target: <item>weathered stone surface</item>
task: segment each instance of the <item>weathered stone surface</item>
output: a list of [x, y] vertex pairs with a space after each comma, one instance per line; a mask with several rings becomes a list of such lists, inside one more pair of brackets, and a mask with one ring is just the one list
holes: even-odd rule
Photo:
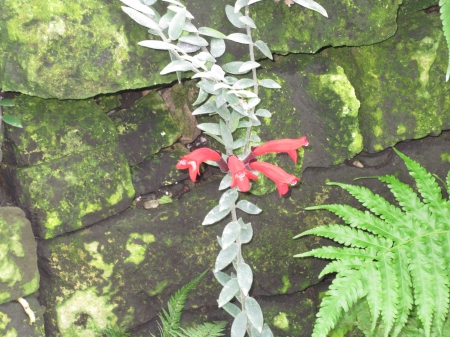
[[150, 91], [147, 95], [137, 100], [135, 106], [128, 110], [122, 110], [113, 114], [111, 118], [116, 126], [120, 145], [131, 166], [142, 162], [147, 157], [158, 152], [163, 148], [170, 146], [180, 138], [181, 134], [180, 129], [176, 124], [170, 114], [164, 101], [158, 92]]
[[400, 7], [401, 12], [405, 13], [409, 13], [429, 8], [433, 6], [437, 6], [440, 2], [436, 0], [403, 0], [403, 2]]
[[[0, 33], [3, 37], [0, 42], [0, 87], [7, 91], [16, 91], [45, 98], [85, 98], [121, 90], [147, 87], [162, 83], [169, 83], [175, 79], [174, 75], [162, 76], [158, 73], [168, 61], [167, 52], [151, 50], [137, 45], [139, 41], [148, 39], [147, 29], [138, 25], [120, 10], [121, 3], [102, 0], [71, 2], [52, 0], [43, 5], [39, 0], [25, 1], [3, 0], [0, 16]], [[259, 38], [266, 42], [275, 53], [285, 54], [291, 52], [312, 53], [325, 46], [358, 45], [368, 45], [387, 39], [395, 33], [397, 9], [402, 0], [384, 0], [376, 1], [356, 0], [321, 3], [329, 13], [329, 19], [298, 5], [288, 7], [284, 3], [267, 0], [252, 6], [258, 28], [255, 32], [255, 40]], [[211, 1], [196, 0], [189, 3], [189, 10], [196, 16], [195, 25], [217, 28], [227, 34], [237, 31], [228, 21], [224, 11], [227, 0]], [[228, 56], [242, 54], [240, 47], [231, 42]], [[161, 2], [157, 8], [164, 14], [165, 6]]]
[[129, 168], [117, 145], [113, 144], [100, 147], [94, 150], [72, 155], [46, 163], [29, 167], [19, 168], [11, 166], [3, 166], [3, 173], [15, 197], [16, 202], [25, 210], [32, 223], [35, 235], [44, 238], [49, 238], [84, 227], [121, 211], [129, 206], [134, 195]]
[[155, 191], [159, 188], [166, 185], [170, 185], [189, 177], [187, 170], [178, 170], [175, 166], [182, 155], [185, 155], [190, 152], [183, 146], [176, 143], [173, 150], [165, 151], [149, 157], [141, 163], [131, 167], [131, 174], [134, 188], [136, 192], [136, 195], [141, 195]]
[[15, 107], [4, 107], [4, 112], [18, 118], [23, 125], [23, 129], [10, 126], [6, 126], [5, 151], [4, 163], [17, 166], [29, 166], [59, 159], [66, 156], [95, 149], [106, 144], [114, 145], [118, 140], [114, 125], [93, 100], [81, 101], [70, 100], [66, 101], [59, 101], [54, 99], [46, 100], [39, 98], [22, 95], [14, 100]]
[[357, 97], [361, 102], [359, 117], [359, 124], [364, 141], [364, 148], [368, 151], [378, 151], [394, 145], [401, 140], [416, 139], [423, 137], [430, 133], [437, 134], [450, 127], [449, 85], [445, 81], [445, 75], [448, 59], [448, 52], [438, 13], [428, 14], [421, 11], [407, 15], [401, 16], [399, 20], [399, 29], [396, 35], [383, 43], [365, 47], [326, 50], [336, 63], [341, 64], [355, 89]]
[[20, 297], [24, 297], [37, 291], [39, 287], [39, 275], [37, 267], [36, 242], [31, 229], [31, 225], [22, 210], [16, 207], [0, 207], [0, 304], [14, 300]]
[[36, 322], [32, 325], [29, 324], [30, 321], [22, 306], [16, 301], [10, 302], [0, 305], [0, 332], [1, 336], [6, 337], [45, 337], [43, 311], [37, 299], [33, 296], [28, 296], [24, 298], [28, 303], [31, 309], [35, 313]]

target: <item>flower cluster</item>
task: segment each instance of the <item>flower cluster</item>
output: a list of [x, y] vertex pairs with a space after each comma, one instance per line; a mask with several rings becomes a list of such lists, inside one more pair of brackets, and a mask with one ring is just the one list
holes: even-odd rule
[[200, 164], [206, 161], [215, 161], [224, 172], [230, 172], [232, 178], [230, 187], [233, 188], [237, 186], [243, 192], [247, 192], [250, 188], [250, 180], [255, 180], [259, 177], [251, 171], [256, 171], [260, 172], [276, 183], [279, 194], [281, 196], [287, 193], [289, 189], [289, 185], [293, 186], [301, 179], [285, 172], [281, 167], [264, 162], [258, 161], [256, 157], [262, 155], [269, 153], [279, 153], [284, 152], [288, 154], [296, 164], [297, 162], [297, 151], [300, 147], [307, 146], [308, 142], [305, 136], [295, 139], [285, 139], [273, 140], [265, 143], [260, 146], [253, 147], [251, 152], [245, 159], [241, 160], [235, 155], [229, 155], [227, 162], [224, 161], [220, 152], [205, 148], [198, 149], [185, 156], [183, 156], [176, 166], [179, 169], [189, 169], [190, 179], [195, 182], [199, 173]]

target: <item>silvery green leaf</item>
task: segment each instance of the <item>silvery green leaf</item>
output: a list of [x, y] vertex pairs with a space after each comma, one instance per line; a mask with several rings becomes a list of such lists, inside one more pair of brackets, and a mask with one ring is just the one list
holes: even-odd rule
[[4, 98], [0, 100], [0, 106], [5, 106], [10, 107], [15, 106], [13, 100], [5, 98]]
[[232, 88], [230, 86], [226, 84], [221, 82], [222, 83], [218, 83], [214, 84], [214, 85], [213, 89], [215, 90], [224, 89], [228, 89]]
[[201, 49], [199, 46], [183, 42], [178, 42], [177, 45], [177, 47], [181, 50], [186, 53], [193, 53]]
[[202, 123], [197, 125], [197, 127], [201, 130], [215, 135], [219, 135], [221, 134], [219, 124], [215, 123]]
[[249, 5], [256, 3], [262, 0], [250, 0], [248, 4]]
[[217, 239], [218, 243], [222, 250], [223, 247], [222, 245], [222, 241], [221, 237], [217, 236]]
[[247, 117], [248, 115], [248, 114], [241, 105], [234, 105], [232, 106], [235, 111], [242, 115]]
[[208, 213], [203, 221], [202, 225], [208, 225], [213, 224], [224, 218], [226, 216], [227, 216], [230, 211], [229, 209], [221, 212], [219, 210], [219, 206], [216, 206]]
[[209, 113], [215, 112], [216, 110], [215, 102], [213, 101], [209, 101], [199, 107], [192, 112], [192, 115], [208, 114]]
[[219, 121], [220, 135], [221, 135], [224, 142], [226, 148], [230, 148], [232, 146], [233, 142], [233, 138], [231, 133], [226, 124], [221, 120]]
[[240, 61], [236, 61], [234, 62], [227, 63], [222, 66], [222, 69], [229, 73], [237, 75], [242, 74], [245, 72], [241, 72], [240, 73], [239, 68], [245, 63]]
[[162, 1], [174, 4], [181, 7], [185, 7], [183, 4], [178, 1], [174, 0], [162, 0]]
[[220, 144], [225, 145], [223, 141], [220, 136], [216, 135], [211, 133], [205, 132], [205, 134], [219, 142]]
[[138, 11], [151, 16], [155, 14], [153, 10], [147, 6], [141, 3], [140, 1], [136, 0], [121, 0], [121, 2], [122, 2], [128, 6]]
[[150, 6], [157, 2], [157, 0], [142, 0], [143, 4], [148, 5], [146, 6]]
[[256, 98], [252, 98], [248, 101], [247, 106], [248, 111], [250, 109], [251, 109], [257, 105], [261, 102], [261, 98], [260, 100], [257, 96]]
[[240, 232], [240, 225], [236, 222], [230, 222], [224, 229], [222, 236], [222, 249], [224, 249], [228, 248], [231, 244], [235, 242], [236, 238], [239, 236]]
[[249, 44], [252, 42], [250, 37], [248, 35], [241, 33], [232, 33], [225, 38], [227, 39], [238, 43], [245, 44]]
[[[220, 251], [216, 259], [215, 266], [215, 272], [217, 272], [228, 266], [233, 260], [237, 255], [238, 251], [238, 246], [235, 242], [228, 247], [227, 248]], [[224, 303], [222, 304], [224, 304], [229, 301], [229, 299]], [[230, 299], [234, 297], [234, 293], [233, 295]], [[237, 284], [237, 279], [236, 282]]]
[[[250, 266], [245, 263], [242, 263], [238, 266], [237, 271], [237, 277], [240, 288], [244, 295], [247, 296], [251, 287], [253, 280], [253, 274], [251, 269]], [[239, 223], [237, 225], [240, 227]]]
[[202, 37], [191, 35], [187, 35], [179, 38], [179, 42], [180, 41], [194, 45], [201, 46], [208, 46], [208, 42], [204, 39]]
[[251, 79], [247, 78], [243, 78], [234, 83], [232, 87], [234, 88], [232, 89], [244, 89], [250, 87], [251, 87], [254, 85], [254, 81]]
[[238, 19], [246, 25], [254, 29], [256, 29], [256, 26], [254, 22], [250, 17], [246, 16], [243, 16]]
[[261, 335], [261, 337], [274, 337], [274, 336], [269, 326], [265, 324], [264, 324]]
[[241, 311], [237, 306], [232, 303], [228, 302], [228, 303], [222, 306], [223, 309], [228, 312], [231, 316], [236, 317]]
[[187, 19], [184, 25], [183, 30], [191, 33], [196, 33], [198, 32], [197, 28], [189, 21]]
[[224, 91], [223, 89], [221, 94], [216, 96], [215, 105], [216, 103], [216, 108], [218, 108], [222, 107], [224, 104], [226, 108], [226, 96], [227, 90], [225, 89]]
[[251, 135], [250, 136], [250, 140], [251, 142], [255, 142], [257, 143], [261, 142], [261, 140], [259, 136], [253, 134]]
[[260, 64], [256, 62], [252, 61], [246, 61], [248, 62], [244, 62], [238, 70], [238, 72], [243, 73], [244, 73], [252, 69], [257, 68], [261, 65]]
[[139, 24], [145, 27], [159, 31], [161, 30], [157, 23], [155, 22], [149, 17], [136, 10], [129, 7], [122, 6], [122, 10], [127, 14], [135, 21]]
[[[186, 18], [186, 9], [184, 8], [180, 8], [180, 10], [176, 13], [174, 17], [171, 21], [169, 25], [169, 28], [168, 33], [171, 40], [177, 40], [180, 38], [181, 34], [182, 33]], [[187, 41], [182, 41], [185, 42]]]
[[260, 307], [256, 300], [251, 297], [247, 297], [245, 300], [245, 307], [247, 312], [247, 316], [251, 324], [261, 333], [262, 331], [264, 321], [262, 312]]
[[247, 317], [245, 312], [240, 312], [235, 318], [232, 324], [231, 329], [231, 337], [244, 337], [246, 333], [247, 323]]
[[240, 200], [236, 205], [236, 207], [249, 214], [259, 214], [262, 210], [258, 207], [252, 203], [246, 200]]
[[242, 8], [246, 6], [249, 0], [237, 0], [235, 4], [234, 11], [236, 13]]
[[241, 219], [241, 221], [239, 222], [241, 225], [241, 244], [245, 244], [251, 241], [251, 240], [253, 236], [253, 230], [251, 224], [251, 223], [244, 224]]
[[198, 96], [196, 100], [193, 104], [195, 106], [202, 103], [207, 99], [208, 95], [208, 93], [203, 90], [200, 87]]
[[229, 121], [231, 117], [231, 115], [227, 107], [226, 108], [226, 104], [224, 104], [217, 108], [216, 111], [220, 116], [220, 117], [226, 121]]
[[222, 68], [218, 65], [215, 64], [211, 66], [211, 72], [217, 80], [222, 81], [224, 81], [224, 77], [225, 73]]
[[267, 44], [260, 40], [259, 40], [254, 43], [254, 44], [265, 56], [272, 60], [273, 60], [273, 56], [272, 53], [267, 45]]
[[193, 69], [193, 68], [190, 62], [182, 60], [175, 60], [168, 64], [160, 73], [162, 75], [177, 71], [189, 71]]
[[277, 89], [282, 87], [279, 84], [273, 80], [269, 79], [264, 79], [260, 81], [258, 81], [260, 85], [266, 88], [273, 89]]
[[238, 112], [233, 111], [231, 114], [230, 119], [229, 125], [231, 132], [234, 132], [238, 127], [241, 116]]
[[247, 128], [251, 126], [250, 122], [246, 120], [241, 120], [238, 125], [237, 128]]
[[232, 76], [226, 76], [225, 79], [226, 83], [230, 85], [234, 85], [234, 82], [235, 84], [238, 80], [238, 79]]
[[171, 22], [174, 17], [176, 13], [171, 11], [169, 11], [161, 17], [159, 21], [159, 25], [161, 28], [161, 30], [164, 30], [169, 27], [170, 22]]
[[12, 126], [20, 128], [23, 128], [23, 126], [19, 119], [14, 116], [5, 114], [5, 115], [2, 116], [3, 123], [4, 122]]
[[194, 17], [186, 8], [187, 7], [170, 6], [168, 6], [167, 9], [176, 13], [177, 13], [182, 10], [185, 11], [186, 11], [186, 18], [193, 21]]
[[262, 117], [269, 118], [273, 115], [266, 109], [258, 109], [255, 113], [255, 115]]
[[207, 71], [207, 69], [204, 61], [201, 61], [191, 56], [184, 54], [186, 55], [182, 55], [179, 57], [190, 62], [194, 67], [201, 68], [205, 71]]
[[207, 27], [201, 27], [198, 29], [199, 33], [199, 34], [211, 37], [213, 38], [224, 39], [226, 38], [226, 35], [214, 29]]
[[215, 57], [219, 57], [222, 56], [226, 49], [226, 47], [225, 43], [223, 39], [213, 38], [212, 38], [210, 42], [210, 51], [211, 55]]
[[231, 277], [228, 275], [220, 271], [216, 272], [214, 272], [214, 275], [219, 283], [223, 286], [230, 280], [231, 280]]
[[203, 61], [208, 62], [215, 63], [216, 61], [216, 60], [210, 53], [202, 51], [193, 57]]
[[206, 79], [202, 79], [201, 81], [197, 83], [197, 87], [201, 88], [202, 89], [208, 93], [214, 95], [220, 94], [220, 90], [214, 90], [214, 85], [215, 83], [211, 81]]
[[233, 144], [231, 148], [234, 149], [232, 150], [238, 149], [242, 147], [244, 147], [245, 143], [245, 140], [241, 138], [233, 142]]
[[238, 19], [242, 16], [243, 16], [241, 12], [237, 12], [237, 14], [234, 10], [234, 7], [230, 6], [231, 5], [226, 5], [225, 12], [226, 10], [226, 15], [231, 24], [238, 28], [243, 28], [246, 26]]
[[176, 46], [166, 42], [155, 40], [146, 40], [138, 42], [138, 45], [153, 49], [162, 50], [174, 50], [177, 48]]
[[230, 90], [229, 93], [232, 93], [239, 97], [248, 98], [255, 98], [258, 96], [255, 93], [247, 90]]
[[296, 3], [304, 7], [315, 11], [321, 14], [326, 17], [328, 17], [328, 15], [326, 11], [321, 5], [316, 2], [312, 0], [292, 0]]
[[251, 326], [251, 336], [254, 337], [261, 337], [261, 333], [258, 331], [256, 329], [252, 324]]
[[230, 174], [226, 174], [222, 179], [220, 184], [219, 186], [219, 190], [223, 190], [229, 188], [231, 184], [231, 181], [232, 179]]
[[228, 103], [233, 106], [239, 104], [239, 98], [234, 94], [227, 92], [226, 96], [227, 100]]
[[[174, 61], [178, 61], [177, 56], [171, 51], [169, 51], [169, 55], [171, 60]], [[177, 77], [178, 83], [181, 83], [182, 72], [180, 71], [176, 71], [176, 75]]]

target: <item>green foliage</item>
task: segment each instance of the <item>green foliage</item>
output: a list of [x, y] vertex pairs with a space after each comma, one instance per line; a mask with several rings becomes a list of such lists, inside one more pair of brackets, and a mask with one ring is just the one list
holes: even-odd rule
[[444, 35], [446, 38], [447, 44], [449, 51], [449, 62], [446, 74], [446, 80], [447, 82], [450, 76], [450, 0], [441, 0], [439, 1], [440, 11], [440, 17], [443, 25], [443, 29]]
[[207, 323], [191, 328], [185, 329], [180, 328], [181, 313], [184, 307], [189, 292], [194, 289], [197, 284], [207, 271], [204, 271], [202, 274], [185, 285], [179, 290], [169, 299], [167, 312], [164, 308], [161, 314], [158, 315], [161, 321], [160, 332], [162, 337], [204, 337], [209, 336], [213, 337], [218, 336], [222, 336], [222, 332], [226, 324], [225, 322]]
[[[326, 336], [336, 325], [338, 321], [358, 300], [363, 299], [368, 303], [372, 324], [369, 332], [376, 332], [377, 320], [381, 316], [385, 336], [399, 336], [411, 316], [415, 316], [423, 331], [423, 336], [442, 335], [443, 328], [449, 309], [450, 237], [450, 202], [442, 197], [442, 192], [434, 177], [416, 162], [394, 149], [404, 161], [411, 175], [415, 180], [417, 189], [422, 198], [409, 186], [391, 175], [376, 178], [388, 185], [400, 207], [391, 204], [383, 198], [366, 188], [347, 184], [333, 183], [328, 184], [339, 186], [355, 197], [368, 210], [362, 211], [346, 205], [324, 205], [306, 208], [310, 210], [324, 209], [334, 213], [343, 219], [349, 226], [334, 224], [319, 227], [303, 232], [295, 237], [313, 234], [331, 239], [346, 247], [323, 247], [295, 256], [300, 257], [311, 256], [336, 260], [328, 264], [318, 277], [331, 273], [336, 273], [336, 277], [322, 302], [314, 328], [313, 337]], [[450, 191], [450, 171], [447, 176], [446, 189]]]
[[100, 332], [101, 336], [110, 337], [130, 337], [132, 336], [131, 333], [125, 332], [118, 326], [110, 324], [108, 324], [108, 325], [105, 329]]

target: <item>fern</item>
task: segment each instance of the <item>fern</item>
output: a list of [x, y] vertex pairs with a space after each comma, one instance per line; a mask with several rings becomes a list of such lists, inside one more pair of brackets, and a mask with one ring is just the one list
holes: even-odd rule
[[222, 336], [221, 332], [224, 330], [226, 323], [222, 322], [212, 323], [205, 323], [192, 328], [185, 329], [180, 328], [180, 324], [181, 314], [185, 304], [185, 302], [190, 291], [194, 289], [197, 284], [207, 271], [204, 271], [202, 274], [185, 285], [172, 296], [171, 297], [168, 302], [168, 310], [162, 309], [162, 313], [157, 316], [161, 319], [160, 332], [161, 337], [204, 337], [208, 336], [211, 337]]
[[[409, 319], [413, 317], [419, 322], [424, 336], [442, 335], [449, 308], [450, 248], [450, 202], [443, 198], [441, 189], [433, 176], [416, 162], [394, 149], [403, 160], [415, 182], [421, 197], [410, 187], [391, 175], [377, 178], [388, 186], [400, 207], [394, 206], [378, 195], [366, 188], [347, 184], [333, 183], [327, 184], [339, 186], [360, 201], [367, 211], [361, 211], [346, 205], [324, 205], [306, 208], [309, 210], [325, 209], [334, 213], [343, 219], [349, 226], [335, 224], [314, 228], [299, 234], [295, 238], [312, 234], [328, 238], [344, 245], [346, 247], [322, 247], [295, 256], [302, 257], [311, 256], [335, 260], [326, 266], [319, 277], [331, 273], [336, 273], [336, 277], [321, 304], [313, 332], [313, 337], [325, 337], [335, 326], [345, 312], [359, 301], [364, 300], [368, 305], [371, 321], [370, 332], [375, 333], [379, 318], [383, 327], [384, 336], [400, 336]], [[450, 192], [450, 171], [446, 179], [446, 190]]]
[[446, 74], [446, 81], [448, 81], [450, 76], [450, 0], [441, 0], [439, 1], [440, 11], [440, 15], [443, 26], [443, 31], [447, 41], [447, 45], [449, 50], [449, 62]]

